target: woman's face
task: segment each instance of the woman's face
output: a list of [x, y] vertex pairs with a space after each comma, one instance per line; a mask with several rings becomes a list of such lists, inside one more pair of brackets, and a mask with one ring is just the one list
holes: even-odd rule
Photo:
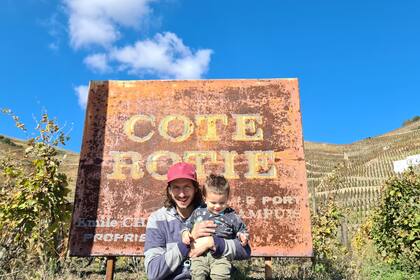
[[189, 179], [188, 179], [181, 178], [173, 180], [170, 184], [169, 189], [169, 193], [176, 204], [177, 208], [181, 210], [184, 209], [188, 208], [191, 204], [194, 198], [196, 191], [192, 181]]

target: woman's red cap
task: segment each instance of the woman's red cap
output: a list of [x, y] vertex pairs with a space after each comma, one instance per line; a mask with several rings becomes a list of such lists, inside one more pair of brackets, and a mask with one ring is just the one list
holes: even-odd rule
[[185, 179], [189, 179], [193, 181], [197, 182], [197, 178], [196, 171], [193, 165], [184, 162], [180, 162], [175, 164], [170, 167], [167, 173], [167, 179], [168, 183], [176, 179], [184, 178]]

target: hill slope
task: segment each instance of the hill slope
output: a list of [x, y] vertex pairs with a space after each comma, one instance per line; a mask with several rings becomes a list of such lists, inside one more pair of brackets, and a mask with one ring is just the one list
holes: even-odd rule
[[[79, 154], [70, 151], [64, 150], [59, 150], [58, 156], [63, 159], [63, 162], [61, 170], [63, 172], [68, 176], [69, 180], [69, 186], [72, 191], [69, 196], [69, 198], [73, 199], [77, 175], [77, 172], [79, 160]], [[0, 158], [22, 159], [24, 155], [24, 151], [28, 146], [26, 142], [22, 140], [13, 138], [6, 136], [0, 135]]]
[[[407, 156], [420, 154], [420, 121], [418, 121], [406, 126], [376, 137], [371, 137], [351, 144], [343, 145], [323, 144], [319, 143], [305, 142], [305, 152], [309, 191], [316, 197], [316, 201], [321, 201], [327, 199], [329, 195], [334, 195], [334, 199], [343, 206], [351, 208], [354, 215], [352, 218], [353, 222], [357, 223], [365, 216], [378, 199], [384, 181], [391, 176], [395, 174], [393, 170], [393, 161], [405, 159]], [[339, 183], [333, 186], [325, 183], [328, 177], [333, 171], [338, 178]]]
[[[344, 206], [352, 208], [355, 215], [355, 222], [359, 221], [376, 201], [380, 193], [380, 188], [384, 181], [393, 174], [393, 161], [400, 160], [412, 155], [420, 154], [420, 120], [385, 134], [369, 138], [350, 144], [343, 145], [309, 142], [304, 143], [309, 191], [312, 197], [315, 196], [317, 201], [325, 200], [328, 196], [333, 195], [335, 200]], [[8, 156], [15, 159], [22, 158], [26, 145], [24, 141], [0, 135], [0, 157]], [[76, 179], [79, 156], [77, 153], [61, 150], [59, 154], [64, 157], [62, 169], [69, 177], [72, 191], [69, 198], [73, 199]], [[333, 172], [339, 178], [338, 183], [333, 186], [325, 183]]]

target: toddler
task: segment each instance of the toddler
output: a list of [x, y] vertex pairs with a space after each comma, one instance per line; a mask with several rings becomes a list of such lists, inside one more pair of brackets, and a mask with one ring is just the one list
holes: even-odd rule
[[[230, 191], [229, 185], [226, 179], [222, 176], [211, 174], [207, 177], [203, 190], [203, 197], [206, 205], [195, 210], [187, 221], [185, 227], [182, 231], [182, 242], [187, 245], [190, 245], [192, 238], [191, 231], [194, 224], [206, 220], [213, 220], [217, 226], [214, 234], [219, 237], [227, 239], [231, 239], [238, 238], [241, 242], [242, 246], [246, 246], [248, 242], [248, 233], [245, 225], [241, 219], [232, 208], [228, 208], [228, 203]], [[230, 261], [225, 257], [214, 258], [210, 251], [203, 255], [192, 259], [191, 266], [191, 272], [193, 280], [200, 279], [205, 279], [209, 276], [213, 279], [230, 279], [231, 265]]]

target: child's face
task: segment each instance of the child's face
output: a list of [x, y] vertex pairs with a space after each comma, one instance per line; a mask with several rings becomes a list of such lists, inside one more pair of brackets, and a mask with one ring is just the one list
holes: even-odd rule
[[220, 194], [209, 192], [208, 192], [204, 198], [207, 205], [208, 211], [214, 214], [218, 214], [224, 210], [228, 207], [228, 198], [229, 198], [227, 194]]

